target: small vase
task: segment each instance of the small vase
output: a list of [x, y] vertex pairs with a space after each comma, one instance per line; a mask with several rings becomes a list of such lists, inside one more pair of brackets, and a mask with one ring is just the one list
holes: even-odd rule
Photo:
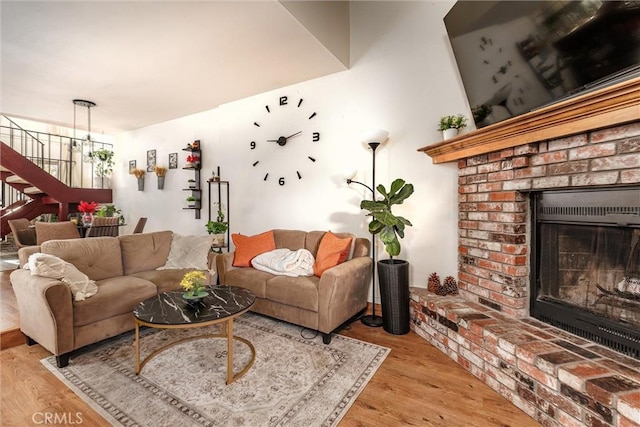
[[454, 137], [458, 135], [458, 129], [454, 128], [450, 128], [442, 131], [443, 136], [443, 140], [446, 140]]
[[144, 191], [144, 177], [141, 177], [137, 179], [138, 187], [138, 191]]
[[82, 217], [82, 222], [83, 226], [88, 226], [92, 224], [93, 216], [93, 214], [88, 212], [86, 213], [84, 213]]
[[164, 185], [165, 177], [163, 176], [158, 176], [157, 179], [158, 179], [157, 186], [159, 190], [163, 190], [164, 189]]

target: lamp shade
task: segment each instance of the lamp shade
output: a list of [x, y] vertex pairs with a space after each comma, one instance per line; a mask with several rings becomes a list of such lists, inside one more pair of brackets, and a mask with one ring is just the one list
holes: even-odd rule
[[372, 143], [378, 143], [382, 144], [387, 140], [389, 135], [388, 131], [381, 129], [377, 129], [371, 130], [365, 132], [361, 135], [361, 139], [363, 143], [367, 144]]

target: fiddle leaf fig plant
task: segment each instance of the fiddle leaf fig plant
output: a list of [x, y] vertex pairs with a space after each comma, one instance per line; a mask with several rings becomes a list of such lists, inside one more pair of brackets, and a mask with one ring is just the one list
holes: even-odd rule
[[385, 199], [373, 201], [367, 200], [361, 201], [360, 208], [369, 211], [367, 215], [373, 218], [369, 225], [369, 232], [372, 234], [379, 234], [381, 240], [385, 246], [385, 250], [392, 258], [400, 254], [401, 248], [399, 239], [404, 238], [404, 231], [406, 226], [412, 226], [411, 222], [403, 217], [394, 215], [392, 211], [392, 205], [402, 204], [415, 190], [412, 184], [406, 183], [403, 179], [397, 179], [392, 182], [388, 193], [384, 185], [379, 185], [376, 189]]

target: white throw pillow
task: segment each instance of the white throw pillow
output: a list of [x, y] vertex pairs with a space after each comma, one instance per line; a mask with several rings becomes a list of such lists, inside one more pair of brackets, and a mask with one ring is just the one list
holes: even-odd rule
[[195, 236], [197, 235], [184, 236], [174, 233], [172, 239], [170, 253], [164, 266], [158, 268], [158, 270], [169, 269], [189, 269], [208, 270], [208, 254], [211, 249], [214, 237], [213, 235], [205, 235]]

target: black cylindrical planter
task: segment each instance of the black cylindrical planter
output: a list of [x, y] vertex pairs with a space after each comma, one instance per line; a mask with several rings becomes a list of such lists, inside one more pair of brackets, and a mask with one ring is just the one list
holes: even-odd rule
[[408, 333], [410, 329], [409, 290], [409, 264], [406, 260], [388, 259], [378, 261], [378, 272], [382, 307], [383, 329], [392, 334], [400, 335]]

